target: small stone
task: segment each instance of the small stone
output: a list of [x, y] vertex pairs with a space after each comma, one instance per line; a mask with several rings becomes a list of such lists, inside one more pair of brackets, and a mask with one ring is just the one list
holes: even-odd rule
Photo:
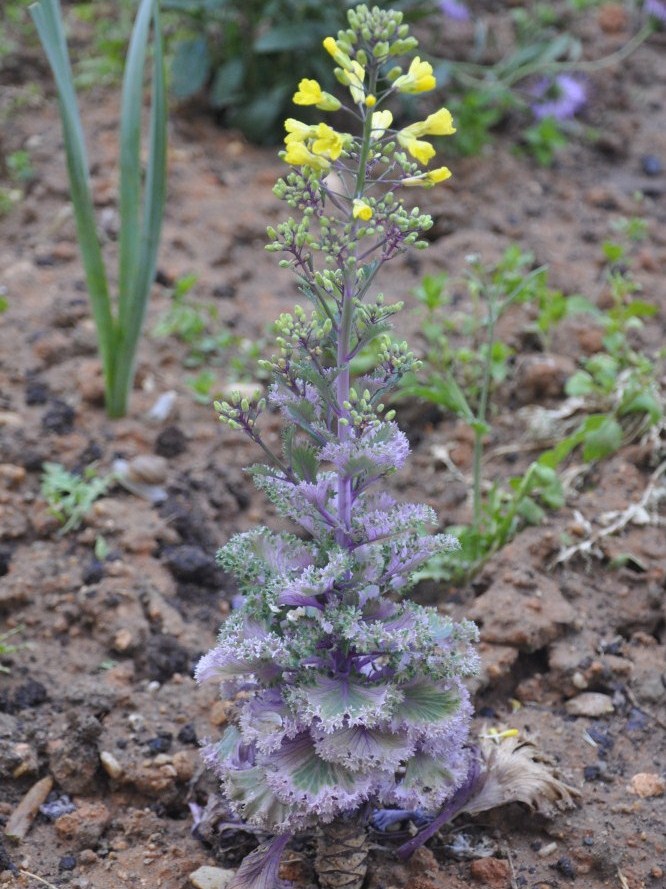
[[561, 856], [556, 863], [555, 868], [564, 876], [572, 880], [576, 878], [577, 874], [575, 866], [572, 860], [567, 856]]
[[599, 25], [604, 32], [611, 34], [615, 34], [620, 33], [626, 30], [628, 22], [627, 13], [621, 4], [617, 3], [605, 3], [600, 9], [598, 15]]
[[170, 548], [166, 550], [163, 557], [166, 564], [175, 578], [181, 581], [194, 583], [203, 586], [209, 586], [213, 587], [217, 585], [218, 570], [214, 556], [198, 546], [190, 544], [186, 544]]
[[235, 875], [235, 871], [221, 868], [206, 866], [202, 866], [188, 876], [192, 886], [196, 889], [225, 889], [231, 881]]
[[600, 779], [601, 775], [601, 769], [599, 765], [589, 765], [584, 767], [583, 771], [584, 781], [595, 781]]
[[73, 855], [64, 855], [60, 860], [58, 866], [60, 871], [69, 871], [73, 870], [76, 866], [76, 857]]
[[595, 692], [585, 692], [566, 702], [565, 709], [569, 715], [593, 718], [597, 718], [614, 712], [614, 708], [612, 698], [608, 695]]
[[629, 792], [641, 798], [646, 798], [662, 796], [666, 791], [666, 780], [660, 775], [656, 773], [637, 773], [631, 779], [628, 789]]
[[114, 780], [119, 780], [124, 775], [124, 769], [123, 767], [113, 754], [107, 751], [103, 751], [100, 755], [100, 761], [105, 772]]
[[26, 478], [26, 469], [22, 466], [3, 462], [0, 466], [0, 484], [7, 488], [14, 489], [20, 486]]
[[641, 167], [644, 174], [650, 176], [660, 176], [664, 169], [663, 163], [660, 158], [652, 154], [642, 156], [641, 161]]
[[150, 752], [156, 754], [169, 752], [171, 746], [173, 737], [171, 733], [164, 732], [154, 738], [150, 739], [146, 742]]
[[193, 725], [190, 723], [186, 723], [180, 730], [177, 736], [177, 739], [180, 743], [185, 744], [197, 745], [198, 741], [196, 732]]
[[494, 889], [504, 889], [510, 885], [510, 871], [508, 862], [493, 857], [478, 859], [472, 862], [470, 868], [470, 872], [472, 879], [476, 882]]

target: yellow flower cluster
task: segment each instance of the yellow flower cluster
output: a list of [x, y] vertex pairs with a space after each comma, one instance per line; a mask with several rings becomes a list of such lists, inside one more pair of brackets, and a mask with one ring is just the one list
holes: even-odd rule
[[[306, 166], [316, 171], [327, 172], [331, 166], [354, 141], [350, 135], [338, 132], [326, 124], [308, 125], [290, 117], [285, 123], [286, 130], [284, 159], [289, 165]], [[426, 166], [436, 153], [433, 145], [421, 137], [450, 135], [456, 132], [450, 112], [444, 107], [422, 120], [409, 125], [396, 132], [397, 144], [421, 165]], [[326, 37], [322, 44], [337, 65], [336, 75], [341, 83], [348, 87], [354, 104], [373, 110], [378, 100], [376, 96], [365, 91], [366, 70], [360, 62], [350, 58], [345, 46], [340, 44], [332, 37]], [[416, 94], [434, 89], [436, 84], [432, 66], [417, 56], [412, 61], [407, 72], [394, 78], [391, 90], [407, 94]], [[313, 106], [326, 111], [335, 111], [341, 107], [341, 102], [334, 96], [324, 91], [316, 80], [303, 78], [293, 99], [296, 105]], [[449, 178], [452, 174], [446, 166], [429, 171], [418, 173], [401, 181], [407, 187], [430, 187]], [[372, 111], [371, 137], [374, 143], [381, 141], [394, 120], [390, 110]], [[359, 197], [352, 201], [352, 218], [366, 221], [373, 217], [373, 207]]]
[[308, 125], [290, 117], [285, 122], [286, 134], [285, 141], [287, 148], [284, 159], [288, 164], [298, 166], [306, 165], [316, 170], [324, 171], [330, 169], [330, 162], [338, 159], [345, 147], [352, 139], [351, 135], [339, 133], [325, 123]]
[[397, 135], [398, 142], [405, 150], [421, 164], [427, 165], [436, 152], [434, 148], [429, 142], [423, 141], [418, 137], [428, 135], [439, 136], [450, 135], [456, 132], [453, 126], [452, 117], [448, 109], [444, 108], [428, 116], [425, 121], [416, 122], [402, 129]]

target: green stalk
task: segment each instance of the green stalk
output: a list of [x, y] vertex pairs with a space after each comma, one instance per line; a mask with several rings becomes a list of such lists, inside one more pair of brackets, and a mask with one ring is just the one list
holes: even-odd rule
[[[351, 268], [345, 269], [340, 322], [338, 330], [337, 356], [338, 374], [336, 384], [336, 392], [338, 404], [341, 410], [343, 404], [349, 400], [351, 383], [350, 376], [351, 333], [353, 317], [353, 307], [356, 285], [356, 265]], [[358, 198], [362, 197], [365, 182], [372, 127], [372, 113], [368, 112], [365, 117], [356, 185], [354, 195]], [[338, 478], [338, 513], [341, 529], [351, 528], [351, 512], [352, 502], [351, 479], [341, 471]], [[345, 424], [338, 423], [338, 436], [340, 441], [345, 441], [350, 435], [349, 427]], [[346, 546], [349, 542], [349, 537], [345, 530], [341, 530], [337, 532], [338, 543]]]
[[486, 432], [486, 421], [491, 381], [492, 348], [494, 343], [495, 329], [497, 318], [495, 298], [491, 288], [491, 295], [489, 295], [489, 308], [486, 343], [486, 354], [483, 369], [483, 374], [476, 419], [474, 426], [473, 473], [473, 526], [478, 533], [481, 529], [481, 515], [482, 511], [481, 488], [481, 473], [483, 450], [483, 438]]
[[59, 0], [41, 0], [29, 8], [56, 82], [72, 201], [78, 238], [97, 336], [104, 378], [108, 380], [112, 374], [114, 343], [114, 323], [106, 274], [97, 232], [94, 208], [90, 187], [85, 140], [77, 103]]

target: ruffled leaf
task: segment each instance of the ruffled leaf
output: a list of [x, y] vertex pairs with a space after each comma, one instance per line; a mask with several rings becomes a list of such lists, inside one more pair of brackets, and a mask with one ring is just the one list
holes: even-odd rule
[[366, 677], [361, 676], [354, 678], [349, 676], [333, 677], [319, 676], [314, 684], [304, 686], [291, 692], [293, 702], [302, 707], [307, 718], [320, 720], [324, 729], [329, 730], [360, 724], [368, 726], [375, 724], [387, 716], [396, 702], [400, 700], [400, 695], [392, 685], [388, 684], [369, 685]]
[[353, 770], [361, 770], [379, 768], [385, 770], [394, 770], [414, 753], [414, 743], [404, 735], [385, 730], [367, 728], [362, 725], [340, 729], [328, 734], [323, 734], [315, 743], [317, 753], [326, 761], [343, 764]]
[[259, 765], [248, 769], [227, 771], [223, 778], [223, 786], [226, 796], [235, 812], [244, 820], [273, 832], [278, 831], [288, 823], [291, 807], [278, 798], [267, 782], [265, 769]]
[[448, 684], [430, 682], [426, 680], [416, 680], [400, 687], [404, 695], [403, 699], [396, 707], [392, 715], [393, 724], [405, 723], [412, 725], [432, 725], [448, 719], [457, 713], [460, 702], [459, 691]]

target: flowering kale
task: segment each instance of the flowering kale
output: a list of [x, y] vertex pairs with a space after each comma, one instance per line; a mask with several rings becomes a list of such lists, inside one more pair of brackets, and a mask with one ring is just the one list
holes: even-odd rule
[[[450, 113], [444, 109], [395, 133], [390, 110], [374, 110], [395, 93], [421, 93], [435, 86], [431, 65], [415, 57], [405, 71], [393, 60], [416, 46], [399, 14], [361, 6], [349, 13], [350, 29], [323, 41], [351, 98], [346, 110], [359, 122], [361, 136], [337, 132], [327, 124], [308, 125], [289, 118], [283, 159], [294, 168], [274, 190], [299, 215], [270, 230], [271, 250], [288, 254], [281, 264], [294, 270], [312, 311], [297, 307], [277, 320], [277, 354], [265, 363], [274, 379], [265, 398], [233, 396], [216, 407], [223, 422], [246, 433], [267, 454], [270, 464], [252, 467], [253, 479], [280, 513], [298, 524], [302, 538], [261, 528], [235, 536], [219, 553], [220, 563], [236, 576], [244, 603], [222, 626], [217, 646], [199, 661], [197, 679], [216, 679], [225, 698], [236, 697], [235, 717], [221, 739], [206, 746], [205, 760], [219, 776], [226, 799], [238, 818], [278, 836], [246, 859], [232, 885], [236, 889], [277, 886], [276, 861], [292, 832], [356, 818], [363, 822], [373, 807], [393, 806], [435, 813], [469, 782], [473, 757], [466, 745], [471, 707], [461, 679], [476, 670], [475, 628], [403, 599], [414, 570], [437, 552], [457, 545], [449, 536], [424, 532], [437, 519], [429, 506], [399, 503], [380, 485], [408, 459], [409, 443], [381, 401], [416, 363], [407, 346], [388, 339], [391, 317], [401, 308], [368, 293], [381, 266], [408, 246], [425, 246], [420, 236], [433, 224], [430, 217], [402, 206], [402, 186], [430, 187], [451, 175], [445, 167], [425, 172], [411, 159], [427, 164], [436, 151], [422, 136], [454, 133]], [[301, 80], [293, 102], [331, 112], [344, 104], [310, 80]], [[285, 421], [282, 454], [273, 454], [259, 432], [261, 414], [270, 407], [280, 412]], [[366, 376], [354, 375], [354, 359], [372, 342], [377, 361]]]
[[532, 111], [537, 119], [548, 117], [563, 120], [573, 117], [583, 108], [587, 101], [587, 90], [585, 84], [571, 75], [565, 74], [560, 74], [552, 78], [547, 77], [542, 79], [534, 86], [532, 93], [536, 99], [532, 106]]

